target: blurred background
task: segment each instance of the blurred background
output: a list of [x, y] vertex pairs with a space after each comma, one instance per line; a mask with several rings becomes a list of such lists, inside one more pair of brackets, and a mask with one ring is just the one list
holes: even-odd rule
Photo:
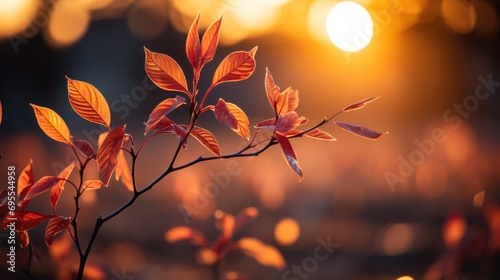
[[[101, 128], [78, 117], [68, 103], [66, 77], [94, 84], [107, 99], [112, 113], [112, 126], [126, 124], [136, 143], [143, 143], [143, 123], [157, 103], [176, 94], [162, 91], [151, 84], [144, 71], [144, 46], [153, 51], [165, 53], [178, 61], [189, 80], [193, 77], [185, 52], [185, 34], [197, 14], [201, 13], [200, 30], [224, 14], [219, 47], [214, 60], [203, 69], [200, 88], [207, 90], [218, 63], [231, 51], [257, 49], [257, 67], [251, 78], [239, 83], [221, 84], [207, 100], [214, 105], [219, 97], [239, 105], [248, 115], [252, 125], [273, 116], [264, 92], [265, 67], [270, 69], [278, 86], [298, 88], [300, 95], [299, 114], [307, 117], [311, 126], [352, 103], [371, 96], [381, 97], [362, 110], [343, 114], [337, 119], [390, 133], [375, 141], [360, 138], [327, 123], [323, 128], [339, 140], [332, 143], [303, 138], [292, 140], [305, 176], [302, 184], [288, 167], [277, 146], [255, 158], [206, 162], [170, 175], [123, 213], [104, 225], [89, 261], [89, 277], [96, 279], [212, 279], [212, 269], [196, 262], [197, 248], [187, 243], [175, 244], [167, 243], [163, 234], [173, 226], [187, 225], [203, 232], [211, 241], [218, 236], [212, 213], [218, 209], [234, 214], [251, 205], [261, 213], [234, 237], [255, 237], [279, 249], [287, 263], [285, 271], [309, 263], [320, 238], [340, 245], [304, 277], [293, 273], [283, 278], [283, 271], [261, 265], [239, 252], [231, 253], [220, 266], [232, 279], [499, 279], [500, 219], [500, 131], [498, 121], [500, 83], [499, 4], [491, 0], [358, 0], [373, 19], [373, 36], [366, 48], [354, 53], [343, 52], [330, 42], [325, 25], [328, 13], [338, 0], [0, 0], [0, 97], [4, 115], [0, 127], [1, 187], [7, 186], [6, 166], [15, 165], [19, 173], [33, 158], [35, 179], [57, 174], [72, 161], [72, 154], [65, 145], [51, 141], [39, 128], [29, 103], [51, 108], [64, 118], [73, 136], [96, 144]], [[30, 232], [31, 241], [42, 263], [33, 262], [31, 270], [36, 279], [66, 279], [76, 263], [76, 251], [62, 238], [49, 250], [44, 243], [45, 224]], [[79, 221], [83, 236], [88, 236], [97, 216], [110, 213], [131, 195], [124, 186], [114, 180], [110, 187], [85, 194]], [[138, 160], [138, 186], [146, 186], [166, 168], [177, 140], [172, 136], [161, 136], [152, 141]], [[199, 124], [213, 131], [224, 153], [235, 151], [245, 142], [209, 114]], [[179, 163], [210, 154], [191, 138], [189, 148], [181, 153]], [[73, 214], [72, 190], [67, 186], [58, 207], [58, 215]], [[51, 214], [48, 193], [33, 200], [29, 209]], [[17, 268], [25, 267], [29, 249], [18, 249]], [[13, 278], [1, 261], [3, 279], [29, 279], [19, 271]], [[181, 108], [172, 118], [179, 123], [186, 122], [186, 108]], [[7, 255], [6, 232], [1, 232], [1, 260]], [[213, 197], [205, 195], [214, 185], [221, 191]], [[91, 165], [88, 178], [97, 178], [96, 167]], [[187, 214], [179, 209], [197, 209]]]

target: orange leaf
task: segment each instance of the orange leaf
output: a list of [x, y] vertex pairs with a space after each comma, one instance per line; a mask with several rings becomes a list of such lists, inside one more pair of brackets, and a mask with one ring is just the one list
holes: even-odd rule
[[258, 129], [275, 129], [276, 127], [276, 119], [274, 118], [270, 118], [272, 119], [269, 119], [262, 121], [255, 125], [255, 128]]
[[276, 131], [281, 133], [285, 133], [289, 131], [290, 130], [295, 129], [300, 123], [303, 119], [299, 118], [298, 114], [294, 111], [291, 111], [283, 115], [280, 115], [277, 122], [276, 123]]
[[[171, 124], [164, 127], [158, 130], [157, 131], [154, 135], [163, 134], [173, 134], [181, 141], [186, 138], [187, 134], [187, 132], [185, 128], [187, 128], [188, 127], [184, 125], [182, 126], [178, 125], [171, 121], [170, 120]], [[187, 147], [187, 140], [185, 140], [182, 146], [185, 150]]]
[[215, 71], [212, 83], [212, 87], [225, 82], [231, 82], [240, 81], [246, 79], [251, 76], [255, 68], [255, 53], [257, 50], [257, 46], [251, 50], [247, 52], [243, 51], [239, 51], [231, 53], [223, 60]]
[[144, 134], [145, 135], [151, 130], [161, 130], [171, 126], [174, 122], [164, 116], [163, 116], [155, 123], [151, 125], [146, 125], [145, 123], [146, 126]]
[[115, 174], [115, 179], [117, 180], [121, 180], [122, 183], [126, 186], [129, 191], [133, 191], [134, 189], [133, 184], [133, 180], [130, 169], [127, 162], [124, 151], [120, 150], [118, 154], [117, 163]]
[[220, 210], [216, 210], [214, 214], [216, 225], [217, 228], [222, 231], [222, 234], [224, 238], [228, 240], [233, 237], [235, 226], [235, 218], [232, 214], [226, 213]]
[[30, 241], [28, 233], [28, 231], [18, 231], [18, 235], [20, 243], [20, 247], [23, 248], [27, 247], [28, 246]]
[[220, 28], [221, 26], [222, 17], [216, 21], [209, 26], [205, 32], [202, 39], [201, 46], [201, 50], [200, 69], [209, 62], [213, 60], [218, 45]]
[[93, 148], [90, 143], [84, 140], [78, 140], [76, 139], [72, 136], [70, 136], [73, 146], [75, 146], [78, 150], [83, 155], [88, 158], [93, 156], [95, 153], [94, 149]]
[[151, 113], [147, 122], [146, 121], [146, 126], [151, 126], [158, 122], [160, 119], [178, 107], [183, 104], [185, 104], [185, 98], [184, 98], [180, 96], [176, 96], [175, 98], [169, 98], [163, 101], [156, 106]]
[[3, 111], [1, 101], [0, 102], [0, 125], [2, 123], [3, 113]]
[[[16, 231], [25, 231], [33, 229], [46, 219], [52, 217], [35, 212], [26, 210], [14, 210], [14, 216], [9, 216], [12, 218], [16, 218], [15, 222], [16, 224]], [[2, 226], [5, 230], [11, 221], [9, 219], [5, 219]]]
[[34, 184], [34, 178], [32, 169], [33, 165], [33, 161], [30, 157], [30, 160], [26, 167], [22, 170], [19, 176], [18, 181], [18, 187], [17, 191], [19, 196], [23, 190], [30, 185]]
[[266, 66], [265, 86], [266, 93], [269, 103], [274, 111], [276, 109], [275, 104], [276, 98], [280, 93], [280, 88], [275, 84], [274, 79], [271, 73], [267, 67]]
[[152, 52], [145, 48], [144, 48], [146, 56], [145, 63], [145, 69], [147, 74], [152, 81], [160, 88], [169, 91], [177, 91], [186, 93], [189, 96], [191, 96], [187, 88], [187, 84], [186, 79], [182, 70], [178, 63], [172, 58], [167, 55], [159, 53]]
[[335, 141], [336, 139], [332, 136], [326, 132], [320, 130], [316, 128], [304, 134], [306, 136], [314, 139], [330, 141]]
[[218, 103], [216, 105], [214, 110], [215, 116], [218, 121], [230, 127], [234, 131], [242, 137], [248, 140], [250, 135], [249, 128], [249, 122], [248, 118], [244, 112], [236, 105], [231, 103], [226, 103], [223, 99], [219, 99]]
[[255, 238], [242, 238], [235, 244], [236, 248], [241, 250], [247, 255], [251, 257], [261, 264], [265, 266], [275, 267], [275, 268], [280, 270], [285, 269], [286, 263], [282, 255], [275, 247], [267, 245], [263, 243], [259, 240]]
[[58, 217], [54, 217], [48, 222], [45, 234], [45, 241], [48, 247], [52, 246], [54, 239], [55, 235], [56, 235], [68, 227], [70, 221], [68, 218]]
[[43, 177], [34, 184], [29, 190], [26, 195], [23, 199], [23, 201], [28, 201], [32, 199], [34, 197], [46, 191], [47, 191], [56, 185], [62, 179], [54, 176], [46, 176], [44, 177]]
[[298, 90], [289, 87], [282, 92], [276, 96], [275, 101], [276, 111], [278, 115], [283, 115], [289, 112], [293, 111], [297, 108], [299, 103], [299, 99]]
[[294, 89], [288, 88], [286, 92], [288, 106], [287, 107], [288, 113], [289, 111], [293, 111], [298, 107], [299, 103], [299, 94], [298, 90]]
[[277, 139], [280, 144], [285, 159], [294, 172], [297, 173], [301, 182], [303, 179], [303, 174], [301, 168], [300, 168], [298, 160], [289, 141], [286, 137], [279, 134], [276, 134]]
[[66, 167], [58, 176], [61, 180], [57, 182], [57, 184], [51, 189], [50, 198], [50, 202], [53, 208], [53, 209], [55, 213], [56, 206], [58, 201], [61, 194], [64, 189], [64, 185], [69, 177], [74, 168], [75, 164], [74, 161], [73, 163]]
[[[191, 136], [192, 136], [196, 139], [206, 148], [215, 155], [219, 157], [220, 157], [221, 153], [219, 145], [216, 139], [212, 133], [205, 129], [200, 127], [195, 126], [191, 132]], [[187, 127], [188, 126], [182, 126], [186, 131]]]
[[380, 133], [369, 129], [364, 127], [359, 126], [341, 122], [333, 122], [345, 130], [363, 137], [371, 139], [377, 139], [384, 134], [388, 133], [387, 132], [383, 133]]
[[111, 117], [110, 110], [107, 102], [103, 95], [99, 91], [99, 90], [92, 85], [83, 81], [73, 80], [66, 76], [68, 83], [68, 95], [71, 106], [77, 114], [86, 120], [92, 122], [105, 126], [106, 128], [110, 129]]
[[245, 224], [251, 220], [255, 219], [259, 214], [259, 210], [254, 207], [248, 207], [241, 211], [236, 217], [236, 219], [234, 229], [235, 232], [242, 228]]
[[115, 168], [117, 164], [117, 157], [122, 145], [123, 140], [125, 135], [125, 131], [126, 125], [115, 128], [115, 129], [108, 133], [102, 144], [99, 148], [97, 154], [97, 161], [99, 172], [99, 177], [104, 185], [108, 186], [111, 175]]
[[360, 109], [367, 105], [369, 103], [377, 99], [378, 99], [378, 97], [372, 98], [374, 97], [371, 97], [347, 106], [342, 109], [342, 112], [349, 112], [351, 111]]
[[200, 17], [199, 13], [198, 15], [192, 24], [190, 28], [187, 36], [186, 47], [186, 52], [188, 59], [190, 63], [194, 69], [198, 69], [198, 68], [200, 64], [200, 56], [201, 52], [199, 35], [198, 33], [198, 29]]
[[82, 187], [84, 191], [89, 190], [93, 190], [100, 189], [103, 184], [100, 180], [88, 180], [83, 183]]
[[56, 141], [64, 143], [71, 145], [69, 129], [64, 121], [57, 113], [52, 110], [48, 108], [35, 105], [30, 103], [34, 110], [35, 114], [38, 124], [44, 133], [51, 138]]
[[173, 243], [185, 240], [189, 241], [192, 244], [198, 246], [207, 246], [208, 242], [202, 233], [191, 228], [184, 226], [178, 226], [168, 230], [165, 234], [165, 238], [168, 242]]

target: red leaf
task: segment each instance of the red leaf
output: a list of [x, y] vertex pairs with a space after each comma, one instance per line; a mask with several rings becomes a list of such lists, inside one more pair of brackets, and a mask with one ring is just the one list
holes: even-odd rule
[[[181, 141], [186, 138], [187, 134], [187, 131], [183, 127], [172, 122], [171, 124], [157, 131], [154, 135], [163, 134], [175, 134], [177, 138]], [[187, 140], [183, 143], [182, 147], [185, 149], [187, 148]]]
[[23, 201], [28, 201], [32, 199], [34, 197], [46, 191], [47, 191], [56, 185], [56, 184], [62, 179], [54, 176], [47, 176], [43, 177], [34, 184], [29, 190], [26, 195], [23, 199]]
[[[216, 139], [212, 133], [205, 129], [200, 127], [195, 126], [191, 132], [191, 136], [192, 136], [196, 139], [206, 148], [215, 155], [219, 157], [220, 157], [221, 153], [219, 145]], [[187, 129], [187, 126], [183, 126], [184, 129]]]
[[388, 133], [387, 132], [383, 133], [380, 133], [369, 129], [364, 127], [359, 126], [341, 122], [335, 122], [336, 124], [345, 130], [358, 135], [364, 137], [371, 139], [377, 139], [384, 134]]
[[207, 246], [208, 242], [202, 233], [191, 228], [184, 226], [178, 226], [168, 230], [165, 234], [165, 238], [168, 242], [173, 243], [185, 240], [187, 240], [192, 244], [198, 246]]
[[219, 99], [219, 100], [215, 107], [214, 112], [216, 118], [220, 122], [230, 127], [234, 131], [242, 137], [248, 140], [250, 135], [249, 128], [249, 122], [248, 118], [244, 112], [236, 105], [231, 103], [226, 103], [223, 99]]
[[172, 58], [164, 54], [152, 52], [145, 48], [144, 48], [146, 56], [145, 63], [145, 69], [147, 74], [152, 81], [160, 88], [169, 91], [177, 91], [186, 93], [189, 96], [191, 96], [187, 88], [187, 84], [186, 79], [182, 70], [178, 63]]
[[97, 154], [97, 161], [99, 172], [99, 177], [104, 185], [108, 186], [111, 175], [117, 164], [117, 157], [122, 145], [123, 140], [125, 135], [125, 131], [126, 125], [115, 128], [115, 129], [108, 133], [102, 144], [99, 148]]
[[46, 219], [53, 216], [44, 215], [36, 212], [25, 210], [14, 210], [14, 216], [10, 216], [4, 220], [2, 227], [5, 230], [11, 221], [9, 218], [15, 218], [16, 231], [25, 231], [33, 229]]
[[54, 239], [55, 235], [56, 235], [68, 227], [70, 221], [68, 218], [58, 217], [54, 217], [48, 222], [45, 234], [45, 241], [48, 247], [52, 246]]
[[178, 107], [183, 104], [185, 104], [185, 98], [184, 98], [180, 96], [176, 96], [175, 98], [169, 98], [163, 101], [156, 106], [151, 113], [147, 122], [146, 121], [146, 126], [151, 126], [158, 122], [163, 117]]
[[286, 95], [287, 99], [288, 106], [287, 107], [287, 111], [293, 111], [298, 107], [299, 103], [299, 94], [298, 90], [294, 89], [288, 88], [284, 94]]
[[255, 125], [255, 128], [258, 129], [275, 129], [276, 127], [276, 119], [274, 118], [270, 118], [272, 119], [269, 119], [262, 121]]
[[57, 184], [51, 189], [50, 198], [50, 202], [53, 208], [53, 209], [55, 213], [56, 206], [58, 201], [61, 194], [64, 189], [64, 185], [69, 177], [73, 169], [74, 169], [75, 164], [73, 161], [73, 163], [66, 167], [58, 176], [61, 180], [57, 182]]
[[75, 112], [83, 118], [88, 121], [103, 125], [110, 130], [111, 117], [109, 105], [104, 97], [97, 88], [90, 84], [85, 82], [69, 79], [71, 78], [66, 77], [68, 82], [68, 95], [70, 103]]
[[119, 154], [118, 155], [118, 160], [115, 172], [115, 179], [117, 180], [121, 180], [122, 183], [126, 186], [129, 191], [133, 191], [134, 189], [133, 184], [133, 180], [130, 169], [129, 167], [126, 159], [124, 150], [120, 150]]
[[28, 231], [18, 231], [18, 235], [20, 243], [20, 247], [23, 248], [27, 247], [28, 246], [30, 241], [28, 233]]
[[149, 126], [146, 126], [144, 134], [145, 135], [151, 130], [161, 130], [171, 126], [174, 122], [173, 122], [169, 119], [167, 117], [163, 116], [156, 123]]
[[221, 26], [222, 17], [216, 21], [209, 26], [205, 32], [202, 39], [201, 46], [201, 50], [200, 69], [209, 62], [213, 60], [218, 45], [220, 28]]
[[269, 103], [271, 106], [273, 110], [276, 110], [275, 106], [276, 98], [280, 93], [280, 89], [275, 83], [272, 75], [268, 68], [266, 66], [265, 86], [266, 93]]
[[347, 106], [341, 110], [343, 111], [341, 112], [349, 112], [351, 111], [360, 109], [367, 105], [369, 103], [377, 99], [378, 99], [378, 97], [372, 98], [374, 97], [371, 97]]
[[235, 218], [232, 214], [226, 213], [220, 210], [216, 210], [214, 214], [216, 225], [216, 227], [220, 230], [221, 230], [223, 237], [228, 240], [231, 239], [234, 233], [235, 227]]
[[198, 15], [192, 24], [190, 28], [187, 36], [186, 47], [186, 52], [188, 59], [190, 63], [194, 69], [198, 69], [198, 68], [200, 64], [200, 57], [201, 53], [200, 42], [198, 31], [200, 17], [199, 13]]
[[246, 79], [251, 76], [255, 68], [255, 53], [257, 50], [257, 46], [251, 50], [247, 52], [241, 51], [234, 52], [228, 55], [220, 64], [216, 70], [213, 78], [212, 87], [225, 82], [231, 82], [240, 81]]
[[19, 196], [23, 190], [30, 185], [34, 184], [34, 178], [32, 169], [33, 165], [33, 161], [30, 157], [30, 160], [26, 167], [22, 170], [19, 176], [18, 182], [18, 186], [17, 191]]
[[69, 129], [64, 121], [57, 113], [52, 110], [48, 108], [30, 104], [34, 110], [38, 125], [47, 136], [56, 141], [64, 143], [71, 145]]
[[245, 224], [254, 219], [259, 215], [259, 210], [254, 207], [248, 207], [241, 211], [236, 217], [236, 219], [234, 229], [235, 232], [242, 228]]
[[93, 190], [100, 189], [103, 184], [100, 180], [88, 180], [83, 183], [82, 187], [84, 191], [89, 190]]
[[276, 131], [281, 133], [285, 133], [296, 128], [303, 120], [303, 118], [299, 118], [298, 114], [294, 111], [291, 111], [283, 115], [280, 115], [277, 122], [276, 123]]
[[335, 141], [336, 139], [332, 136], [326, 132], [320, 130], [316, 128], [304, 134], [306, 136], [314, 139], [330, 141]]
[[301, 182], [303, 179], [303, 174], [301, 168], [300, 168], [298, 160], [289, 141], [286, 137], [279, 134], [276, 134], [277, 139], [280, 144], [285, 159], [294, 172], [297, 173]]
[[81, 154], [88, 158], [92, 157], [95, 153], [94, 149], [93, 148], [90, 143], [84, 140], [79, 140], [75, 139], [73, 136], [70, 136], [71, 141], [74, 147], [75, 146]]

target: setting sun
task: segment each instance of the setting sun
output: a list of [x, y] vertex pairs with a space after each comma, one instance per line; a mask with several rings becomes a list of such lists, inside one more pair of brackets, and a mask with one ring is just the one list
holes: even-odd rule
[[373, 33], [373, 22], [370, 15], [366, 9], [360, 5], [356, 3], [348, 1], [343, 1], [334, 6], [328, 15], [326, 24], [328, 35], [333, 44], [343, 51], [350, 52], [356, 52], [366, 47], [371, 40]]

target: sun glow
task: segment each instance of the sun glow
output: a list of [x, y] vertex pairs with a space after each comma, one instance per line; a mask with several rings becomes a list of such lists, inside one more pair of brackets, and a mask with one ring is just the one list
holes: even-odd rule
[[371, 16], [365, 8], [356, 3], [348, 1], [343, 1], [334, 6], [328, 15], [326, 24], [328, 35], [333, 44], [343, 51], [350, 52], [356, 52], [366, 47], [371, 40], [373, 33], [373, 22]]

